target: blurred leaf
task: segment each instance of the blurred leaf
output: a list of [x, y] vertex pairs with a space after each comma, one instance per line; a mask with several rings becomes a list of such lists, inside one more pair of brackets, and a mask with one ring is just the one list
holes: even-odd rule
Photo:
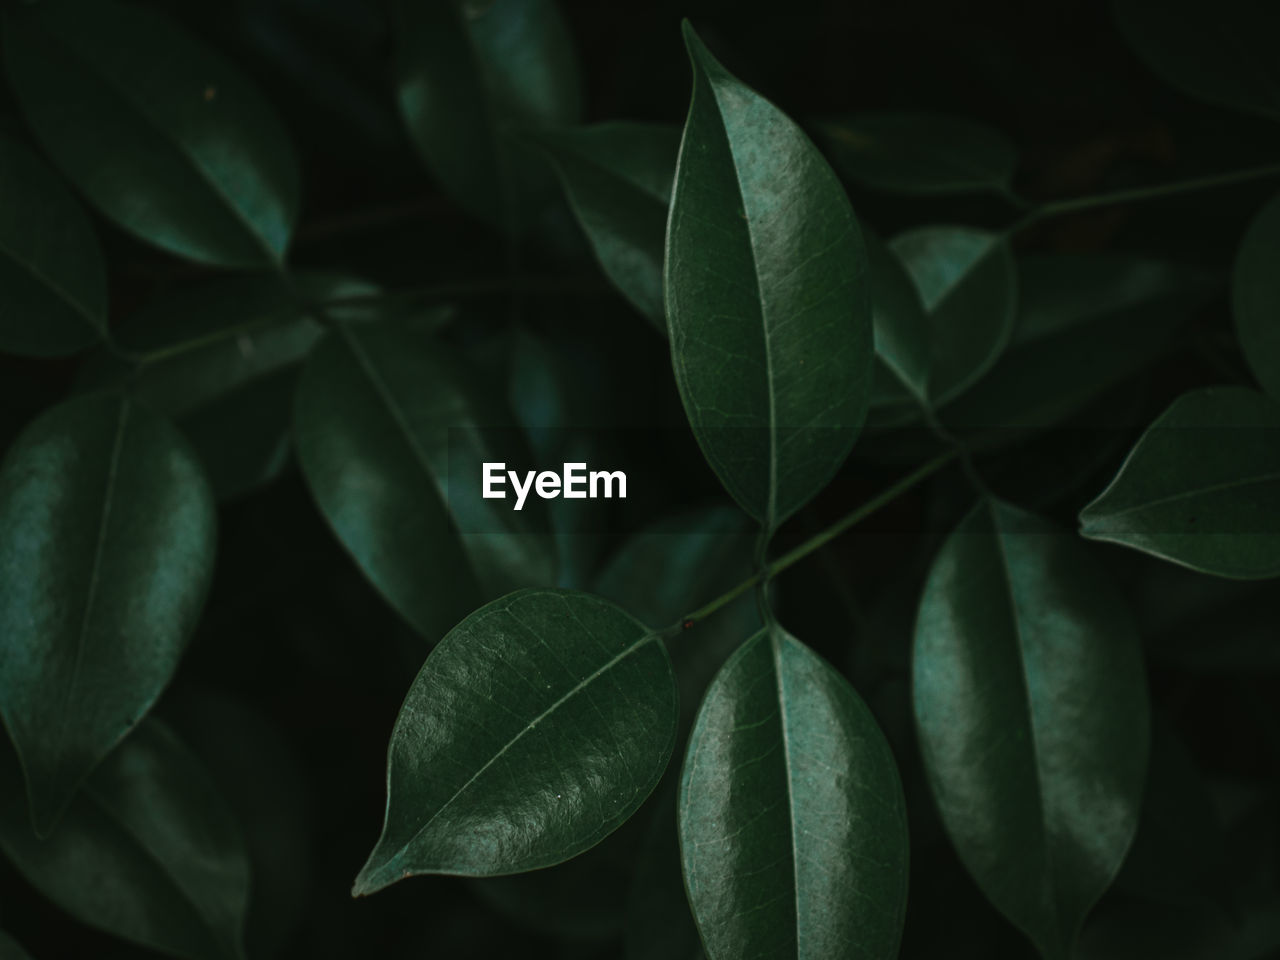
[[1280, 67], [1275, 56], [1275, 38], [1280, 35], [1280, 6], [1255, 0], [1222, 0], [1210, 6], [1196, 0], [1115, 0], [1115, 14], [1121, 32], [1143, 62], [1166, 82], [1193, 98], [1237, 110], [1280, 119]]
[[1280, 575], [1280, 404], [1246, 388], [1222, 387], [1193, 390], [1177, 399], [1144, 433], [1109, 486], [1080, 512], [1081, 534], [1093, 539], [1119, 543], [1205, 573], [1240, 579], [1258, 579]]
[[1237, 334], [1246, 359], [1260, 385], [1273, 399], [1280, 400], [1280, 271], [1276, 270], [1280, 262], [1280, 194], [1266, 204], [1254, 219], [1243, 238], [1235, 262], [1232, 281], [1233, 307]]
[[31, 960], [30, 956], [23, 948], [20, 944], [2, 930], [0, 930], [0, 960]]
[[1180, 265], [1113, 255], [1042, 255], [1025, 257], [1019, 265], [1017, 324], [1009, 348], [986, 375], [943, 413], [946, 425], [970, 432], [994, 427], [997, 435], [1025, 428], [1045, 428], [1061, 421], [1107, 390], [1132, 377], [1169, 347], [1173, 334], [1207, 298], [1215, 284], [1203, 272]]
[[[294, 370], [324, 331], [288, 285], [274, 277], [236, 277], [185, 288], [150, 303], [128, 319], [115, 334], [118, 343], [141, 358], [135, 366], [104, 352], [87, 365], [80, 376], [83, 386], [128, 388], [135, 399], [178, 424], [198, 452], [219, 500], [235, 497], [277, 477], [288, 460]], [[320, 302], [330, 297], [371, 292], [372, 288], [359, 282], [330, 277], [304, 276], [293, 283], [306, 296]]]
[[830, 147], [836, 168], [851, 179], [868, 187], [891, 192], [919, 195], [945, 195], [987, 193], [1011, 196], [1011, 182], [1018, 160], [1016, 148], [1003, 134], [975, 121], [959, 117], [919, 113], [866, 113], [823, 121], [818, 126], [824, 140]]
[[963, 863], [990, 901], [1033, 941], [1045, 960], [1067, 958], [1088, 910], [1113, 881], [1137, 828], [1148, 751], [1149, 713], [1139, 638], [1123, 603], [1073, 536], [1001, 501], [983, 501], [942, 544], [926, 583], [916, 624], [913, 662], [914, 708], [925, 770], [944, 825]]
[[931, 360], [931, 338], [930, 321], [915, 285], [903, 264], [872, 232], [864, 230], [863, 235], [870, 271], [875, 344], [877, 360], [871, 405], [882, 408], [894, 406], [903, 407], [909, 420], [918, 417], [926, 394]]
[[663, 247], [672, 183], [680, 141], [679, 129], [664, 125], [616, 122], [543, 133], [536, 140], [547, 150], [559, 174], [571, 206], [607, 276], [637, 309], [665, 331], [662, 285]]
[[777, 109], [723, 70], [686, 23], [684, 31], [694, 71], [694, 90], [677, 169], [666, 249], [665, 297], [676, 380], [695, 436], [710, 464], [737, 502], [770, 533], [828, 483], [851, 449], [866, 413], [874, 352], [865, 254], [858, 226], [839, 181], [801, 130]]
[[899, 235], [890, 242], [891, 251], [898, 256], [914, 282], [929, 321], [931, 347], [926, 399], [935, 407], [941, 407], [968, 389], [993, 366], [1010, 340], [1014, 326], [1017, 298], [1015, 266], [1007, 242], [999, 235], [968, 227], [939, 226], [918, 228]]
[[504, 455], [491, 451], [494, 443], [516, 440], [512, 417], [474, 381], [445, 345], [395, 324], [341, 324], [312, 352], [299, 381], [295, 413], [295, 440], [302, 471], [326, 519], [369, 579], [395, 608], [426, 637], [433, 640], [460, 619], [479, 589], [493, 596], [519, 586], [552, 582], [554, 575], [554, 547], [546, 531], [540, 500], [531, 499], [516, 513], [510, 500], [481, 499], [481, 461], [506, 462]]
[[33, 823], [47, 834], [86, 776], [142, 718], [170, 679], [203, 604], [213, 567], [216, 517], [211, 492], [195, 458], [173, 428], [130, 401], [104, 394], [69, 400], [34, 421], [11, 448], [0, 471], [0, 709], [24, 769]]
[[204, 769], [166, 727], [153, 719], [141, 724], [92, 775], [51, 838], [39, 841], [31, 831], [15, 778], [6, 778], [0, 814], [0, 845], [11, 862], [34, 887], [79, 921], [166, 954], [188, 960], [242, 960], [242, 932], [249, 895], [250, 867], [238, 826]]
[[60, 168], [104, 215], [140, 238], [170, 252], [199, 262], [236, 267], [269, 267], [283, 262], [299, 204], [298, 172], [293, 151], [277, 117], [235, 66], [162, 14], [112, 0], [53, 0], [5, 9], [5, 54], [14, 91], [39, 141]]
[[443, 639], [427, 659], [399, 714], [389, 750], [387, 815], [383, 833], [355, 883], [354, 895], [370, 894], [410, 875], [422, 873], [491, 876], [552, 866], [592, 847], [623, 823], [655, 788], [670, 758], [677, 724], [677, 693], [667, 654], [657, 635], [612, 604], [584, 593], [523, 589], [474, 611]]
[[[754, 534], [746, 517], [738, 510], [727, 505], [694, 511], [652, 523], [625, 540], [599, 573], [594, 590], [651, 625], [669, 625], [750, 576]], [[745, 636], [751, 636], [762, 627], [754, 599], [747, 593], [692, 629], [665, 639], [679, 686], [683, 730], [689, 723], [710, 681]]]
[[897, 953], [906, 906], [908, 846], [905, 806], [894, 758], [870, 712], [847, 681], [811, 650], [773, 623], [744, 643], [715, 678], [697, 715], [682, 774], [678, 813], [685, 882], [702, 941], [710, 960], [733, 960], [743, 957], [893, 958]]
[[580, 79], [570, 34], [553, 0], [395, 0], [399, 106], [415, 146], [446, 192], [470, 212], [512, 233], [530, 218], [529, 194], [536, 193], [545, 162], [521, 145], [517, 136], [524, 131], [577, 123], [581, 111]]
[[87, 217], [56, 175], [18, 139], [8, 134], [0, 134], [0, 188], [6, 200], [0, 211], [0, 327], [0, 351], [39, 356], [69, 355], [103, 338], [106, 332], [107, 296], [105, 269], [97, 241]]

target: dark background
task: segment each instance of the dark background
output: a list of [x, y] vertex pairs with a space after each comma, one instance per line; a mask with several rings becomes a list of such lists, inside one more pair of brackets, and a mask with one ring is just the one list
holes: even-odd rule
[[[245, 822], [259, 856], [249, 955], [289, 957], [617, 957], [630, 868], [602, 857], [506, 882], [416, 878], [357, 902], [347, 892], [381, 825], [386, 741], [401, 700], [428, 649], [373, 592], [332, 537], [293, 467], [276, 484], [222, 508], [217, 582], [179, 675], [158, 709], [207, 762]], [[683, 122], [691, 80], [678, 26], [686, 15], [729, 69], [800, 121], [866, 109], [922, 110], [971, 116], [1004, 131], [1023, 152], [1016, 188], [1033, 202], [1252, 166], [1277, 155], [1276, 126], [1197, 105], [1160, 84], [1125, 47], [1103, 2], [790, 1], [776, 4], [562, 2], [578, 45], [586, 94], [586, 118]], [[1219, 582], [1103, 547], [1112, 572], [1129, 587], [1145, 632], [1160, 736], [1183, 745], [1211, 788], [1223, 830], [1191, 849], [1161, 846], [1105, 898], [1084, 934], [1089, 956], [1143, 956], [1158, 929], [1189, 950], [1225, 923], [1267, 909], [1276, 923], [1278, 694], [1280, 598], [1274, 586]], [[173, 1], [159, 5], [244, 67], [289, 124], [304, 170], [304, 206], [292, 257], [296, 267], [335, 267], [397, 287], [500, 277], [504, 243], [436, 190], [403, 134], [392, 94], [391, 41], [381, 4], [351, 0]], [[780, 583], [780, 613], [787, 626], [848, 673], [875, 708], [898, 754], [912, 814], [913, 879], [903, 956], [1030, 956], [1023, 939], [986, 904], [945, 843], [917, 768], [906, 699], [906, 654], [913, 606], [936, 535], [967, 505], [961, 484], [916, 491]], [[603, 281], [566, 211], [553, 242], [528, 245], [525, 272], [562, 277], [573, 293], [524, 299], [520, 322], [553, 344], [572, 374], [582, 427], [634, 425], [670, 466], [659, 496], [582, 545], [589, 564], [608, 556], [625, 529], [723, 496], [684, 427], [665, 344]], [[1226, 271], [1245, 223], [1273, 186], [1263, 183], [1054, 220], [1019, 236], [1019, 251], [1131, 250]], [[1134, 425], [1148, 422], [1180, 389], [1241, 375], [1224, 290], [1195, 317], [1181, 349], [1116, 401], [1132, 405]], [[0, 910], [5, 926], [39, 958], [143, 956], [145, 952], [78, 927], [0, 863]], [[150, 249], [98, 221], [110, 267], [113, 322], [156, 295], [214, 274]], [[883, 236], [924, 221], [1005, 225], [1017, 214], [999, 199], [906, 200], [850, 189], [856, 211]], [[0, 361], [0, 440], [6, 445], [29, 418], [68, 391], [77, 361]], [[905, 470], [870, 443], [782, 537], [801, 538], [881, 489]], [[1088, 469], [1037, 507], [1067, 524], [1116, 466], [1133, 433], [1085, 426]], [[511, 319], [509, 296], [502, 289], [462, 301], [451, 333], [481, 364], [500, 354]], [[1028, 444], [984, 461], [994, 487], [1025, 502], [1038, 488], [1042, 449]], [[1189, 868], [1217, 892], [1189, 904], [1151, 895], [1141, 876]], [[22, 124], [7, 89], [0, 97], [4, 123]]]

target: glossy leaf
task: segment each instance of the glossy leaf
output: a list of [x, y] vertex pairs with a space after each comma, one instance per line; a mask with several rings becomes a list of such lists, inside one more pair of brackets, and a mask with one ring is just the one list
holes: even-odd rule
[[70, 354], [101, 339], [105, 333], [107, 308], [106, 274], [97, 240], [85, 214], [57, 177], [15, 137], [0, 134], [0, 190], [6, 198], [0, 214], [0, 351], [39, 356]]
[[1018, 267], [1019, 299], [1016, 326], [1010, 345], [991, 370], [941, 415], [947, 426], [966, 431], [989, 429], [998, 436], [1018, 429], [1048, 427], [1066, 418], [1109, 389], [1131, 378], [1169, 348], [1174, 334], [1206, 300], [1217, 286], [1205, 272], [1183, 265], [1112, 255], [1040, 255], [1023, 258]]
[[1244, 236], [1236, 258], [1232, 281], [1233, 307], [1237, 335], [1247, 361], [1259, 383], [1273, 399], [1280, 400], [1280, 276], [1276, 268], [1280, 261], [1280, 195], [1276, 195], [1256, 216]]
[[250, 876], [248, 856], [236, 821], [200, 764], [167, 728], [153, 719], [145, 721], [93, 774], [50, 839], [40, 840], [30, 830], [21, 793], [9, 780], [0, 795], [0, 846], [13, 865], [39, 892], [81, 922], [170, 956], [192, 960], [239, 960], [243, 957], [242, 934], [249, 896]]
[[972, 228], [943, 226], [913, 229], [894, 238], [889, 245], [914, 282], [928, 317], [930, 334], [930, 363], [926, 392], [928, 401], [936, 407], [946, 404], [965, 391], [993, 366], [1010, 340], [1015, 322], [1017, 294], [1015, 265], [1007, 243], [998, 235]]
[[634, 306], [665, 331], [662, 288], [663, 245], [680, 136], [678, 129], [663, 125], [617, 122], [544, 133], [537, 139], [553, 160], [571, 205], [606, 275]]
[[472, 213], [504, 229], [517, 229], [529, 214], [526, 195], [537, 190], [536, 178], [545, 164], [516, 139], [521, 132], [576, 123], [581, 109], [577, 62], [569, 32], [553, 0], [498, 0], [485, 4], [468, 4], [455, 0], [395, 0], [394, 7], [397, 44], [397, 87], [401, 114], [419, 154], [447, 192]]
[[905, 805], [894, 759], [872, 715], [847, 681], [811, 650], [774, 624], [749, 639], [726, 663], [707, 692], [691, 734], [682, 774], [678, 815], [686, 889], [709, 960], [793, 957], [803, 960], [896, 957], [907, 894], [908, 844]]
[[1191, 391], [1174, 402], [1144, 433], [1109, 486], [1080, 512], [1081, 533], [1088, 538], [1119, 543], [1205, 573], [1240, 579], [1255, 579], [1280, 575], [1280, 403], [1247, 388], [1223, 387]]
[[299, 188], [296, 161], [279, 119], [237, 68], [160, 12], [113, 0], [63, 0], [7, 8], [4, 23], [5, 54], [12, 86], [36, 137], [61, 170], [104, 215], [145, 241], [188, 259], [225, 266], [264, 267], [279, 264], [284, 258], [297, 213]]
[[997, 500], [977, 506], [945, 541], [929, 571], [916, 622], [913, 659], [914, 711], [927, 779], [948, 834], [963, 863], [989, 900], [1032, 940], [1045, 960], [1067, 958], [1085, 915], [1117, 875], [1136, 830], [1147, 762], [1149, 711], [1140, 642], [1126, 607], [1079, 541], [1037, 517]]
[[173, 428], [134, 403], [106, 395], [92, 395], [62, 403], [33, 422], [11, 448], [0, 471], [0, 711], [23, 765], [33, 821], [43, 833], [50, 829], [86, 776], [142, 718], [170, 679], [201, 608], [212, 572], [216, 520], [212, 496], [196, 459]]
[[458, 620], [481, 590], [493, 596], [519, 586], [547, 584], [554, 579], [554, 548], [537, 501], [531, 499], [516, 513], [510, 500], [482, 500], [481, 462], [507, 462], [507, 455], [488, 452], [495, 441], [515, 439], [510, 415], [490, 399], [446, 346], [400, 324], [343, 324], [313, 352], [299, 381], [295, 410], [295, 442], [303, 473], [322, 512], [358, 565], [397, 611], [425, 636], [434, 640]]
[[406, 876], [423, 873], [492, 876], [551, 866], [592, 847], [624, 822], [653, 790], [667, 765], [675, 738], [678, 696], [666, 651], [657, 635], [618, 608], [592, 595], [564, 591], [522, 590], [495, 601], [469, 615], [430, 654], [400, 710], [389, 751], [387, 813], [383, 833], [354, 886], [355, 895], [370, 894]]
[[[240, 277], [185, 288], [150, 303], [126, 320], [114, 334], [119, 345], [141, 359], [136, 365], [104, 353], [82, 373], [82, 384], [91, 388], [128, 386], [136, 399], [175, 422], [196, 448], [219, 499], [232, 498], [272, 479], [282, 471], [289, 458], [289, 428], [296, 368], [324, 331], [287, 286], [275, 278]], [[370, 292], [368, 285], [329, 277], [303, 276], [294, 283], [302, 294], [315, 300]]]
[[824, 121], [820, 126], [823, 140], [829, 145], [836, 168], [856, 182], [875, 189], [912, 195], [947, 195], [985, 193], [1009, 195], [1018, 157], [1014, 145], [1000, 132], [966, 118], [922, 113], [867, 113]]
[[791, 120], [724, 70], [686, 24], [685, 36], [694, 70], [694, 88], [677, 170], [666, 242], [664, 289], [674, 369], [685, 410], [705, 456], [735, 500], [770, 532], [826, 485], [851, 449], [865, 416], [871, 382], [873, 338], [865, 255], [859, 228], [841, 185], [814, 146]]
[[1274, 55], [1274, 38], [1280, 34], [1280, 7], [1255, 0], [1223, 0], [1209, 8], [1196, 0], [1116, 0], [1115, 11], [1120, 30], [1143, 62], [1163, 80], [1193, 98], [1237, 110], [1280, 119], [1280, 68]]

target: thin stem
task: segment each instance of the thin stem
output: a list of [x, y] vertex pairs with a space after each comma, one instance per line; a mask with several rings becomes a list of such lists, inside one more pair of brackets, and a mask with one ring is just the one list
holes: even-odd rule
[[605, 281], [596, 277], [543, 277], [526, 275], [511, 277], [489, 277], [474, 280], [409, 287], [383, 293], [342, 296], [325, 299], [324, 306], [332, 307], [374, 305], [391, 301], [443, 300], [461, 297], [479, 297], [502, 296], [512, 293], [527, 295], [592, 294], [612, 290]]
[[842, 534], [859, 522], [889, 503], [945, 466], [959, 455], [958, 451], [950, 450], [913, 471], [884, 491], [847, 514], [831, 526], [816, 534], [720, 596], [684, 617], [672, 630], [687, 629], [724, 607], [757, 585], [763, 585], [780, 573]]
[[1272, 164], [1203, 177], [1144, 187], [1083, 196], [1042, 204], [1006, 229], [1005, 234], [1012, 235], [1044, 219], [1077, 212], [1224, 187], [1280, 175], [1280, 164]]

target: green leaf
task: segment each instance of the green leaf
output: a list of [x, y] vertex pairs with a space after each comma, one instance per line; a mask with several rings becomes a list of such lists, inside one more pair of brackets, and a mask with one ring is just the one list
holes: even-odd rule
[[1174, 333], [1203, 304], [1216, 285], [1204, 272], [1178, 264], [1112, 255], [1032, 255], [1018, 264], [1019, 301], [1016, 327], [1009, 348], [986, 375], [941, 415], [947, 425], [965, 432], [993, 428], [998, 436], [1020, 428], [1043, 428], [1062, 421], [1108, 390], [1134, 376], [1169, 347]]
[[849, 453], [865, 416], [871, 382], [873, 338], [865, 255], [859, 228], [841, 185], [814, 146], [790, 119], [723, 69], [686, 23], [684, 29], [694, 73], [694, 88], [677, 170], [666, 242], [664, 287], [674, 369], [685, 410], [705, 456], [730, 493], [769, 533], [825, 486]]
[[993, 366], [1011, 338], [1015, 320], [1017, 296], [1016, 270], [1007, 242], [999, 235], [968, 227], [937, 226], [914, 229], [895, 237], [889, 244], [913, 280], [928, 317], [930, 336], [930, 361], [926, 397], [935, 408], [948, 403], [969, 388]]
[[927, 577], [916, 624], [913, 656], [914, 710], [926, 775], [947, 832], [965, 866], [989, 900], [1033, 941], [1045, 960], [1067, 958], [1084, 917], [1118, 872], [1136, 830], [1147, 761], [1150, 714], [1139, 638], [1122, 600], [1078, 540], [1043, 520], [1000, 501], [981, 502], [944, 542]]
[[127, 319], [115, 333], [118, 344], [140, 358], [136, 365], [104, 353], [83, 369], [81, 383], [89, 388], [128, 387], [136, 400], [177, 423], [199, 454], [219, 500], [238, 496], [278, 476], [289, 458], [289, 430], [296, 368], [324, 331], [297, 299], [295, 289], [313, 301], [371, 292], [369, 285], [332, 277], [304, 276], [287, 285], [276, 277], [238, 277], [185, 288], [157, 299]]
[[401, 708], [389, 749], [387, 813], [383, 833], [355, 883], [354, 895], [369, 894], [412, 874], [492, 876], [552, 866], [592, 847], [624, 822], [656, 786], [669, 760], [677, 728], [677, 694], [669, 660], [659, 637], [618, 608], [596, 597], [568, 591], [520, 590], [472, 613], [443, 639], [428, 658]]
[[41, 840], [31, 833], [20, 791], [12, 789], [10, 777], [0, 798], [0, 846], [13, 865], [42, 895], [85, 924], [183, 960], [239, 960], [243, 958], [242, 933], [249, 899], [250, 867], [238, 825], [200, 764], [167, 728], [152, 718], [139, 726], [92, 775], [51, 838]]
[[364, 573], [395, 609], [426, 637], [433, 639], [457, 622], [481, 591], [495, 596], [516, 587], [553, 582], [555, 553], [539, 500], [530, 499], [518, 513], [510, 500], [482, 500], [482, 461], [520, 463], [489, 448], [496, 442], [516, 440], [512, 418], [443, 344], [405, 326], [389, 323], [343, 323], [314, 350], [300, 377], [295, 406], [295, 443], [303, 473], [323, 514]]
[[445, 0], [396, 0], [393, 6], [397, 44], [397, 86], [400, 110], [416, 149], [446, 192], [472, 213], [503, 229], [515, 229], [530, 216], [526, 194], [538, 192], [542, 161], [518, 143], [521, 131], [576, 123], [581, 111], [578, 68], [570, 33], [553, 0], [497, 0], [482, 4]]
[[951, 195], [989, 193], [1010, 196], [1012, 179], [1018, 160], [1016, 148], [1003, 134], [978, 122], [959, 117], [921, 113], [864, 113], [845, 118], [833, 118], [818, 125], [824, 141], [829, 145], [835, 166], [852, 180], [875, 189], [911, 195]]
[[0, 319], [0, 350], [35, 356], [55, 356], [73, 353], [101, 339], [105, 334], [107, 314], [106, 273], [97, 241], [85, 214], [54, 173], [15, 137], [0, 134], [0, 190], [6, 199], [0, 211]]
[[47, 833], [86, 776], [142, 718], [170, 679], [199, 613], [212, 573], [216, 518], [211, 493], [197, 461], [174, 429], [136, 404], [113, 396], [93, 395], [64, 402], [35, 420], [11, 447], [0, 472], [0, 711], [24, 768], [33, 823]]
[[874, 233], [864, 229], [863, 236], [869, 264], [876, 358], [871, 404], [875, 421], [882, 424], [888, 419], [910, 420], [919, 417], [926, 395], [931, 359], [932, 336], [929, 319], [914, 283], [902, 263]]
[[541, 134], [536, 140], [548, 151], [564, 186], [569, 202], [607, 276], [637, 309], [665, 331], [662, 286], [663, 247], [673, 178], [680, 141], [679, 130], [665, 125], [616, 122]]
[[1280, 67], [1274, 55], [1275, 38], [1280, 35], [1280, 9], [1273, 4], [1251, 0], [1223, 0], [1209, 7], [1197, 0], [1116, 0], [1115, 13], [1121, 32], [1143, 62], [1163, 80], [1193, 98], [1240, 111], [1280, 118]]
[[1266, 204], [1255, 218], [1245, 234], [1235, 260], [1232, 282], [1233, 308], [1237, 335], [1247, 361], [1259, 383], [1272, 398], [1280, 400], [1280, 275], [1276, 268], [1280, 261], [1280, 194]]
[[1280, 576], [1280, 414], [1280, 404], [1248, 388], [1218, 387], [1191, 391], [1178, 398], [1141, 436], [1111, 484], [1080, 512], [1081, 533], [1089, 538], [1122, 544], [1205, 573], [1242, 580]]
[[774, 624], [749, 639], [720, 670], [700, 708], [686, 754], [679, 797], [679, 822], [684, 874], [690, 902], [709, 960], [748, 958], [895, 958], [907, 903], [908, 841], [904, 800], [893, 756], [870, 712], [847, 681], [806, 646]]
[[188, 259], [222, 266], [267, 267], [283, 262], [299, 204], [298, 172], [292, 148], [276, 115], [234, 65], [160, 13], [112, 0], [54, 0], [6, 8], [4, 20], [5, 56], [15, 94], [38, 140], [62, 171], [104, 215], [143, 240]]

